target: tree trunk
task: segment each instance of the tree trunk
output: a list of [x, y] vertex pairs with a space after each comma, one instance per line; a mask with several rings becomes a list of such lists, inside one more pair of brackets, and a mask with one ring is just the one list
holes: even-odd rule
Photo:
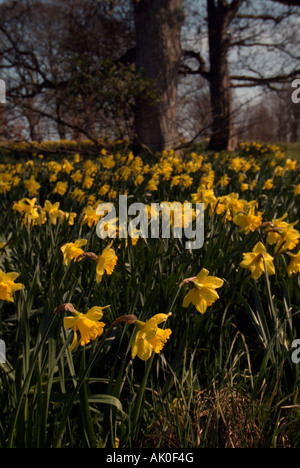
[[234, 125], [232, 97], [230, 77], [228, 63], [228, 49], [229, 45], [228, 36], [228, 29], [231, 19], [231, 12], [226, 1], [218, 1], [217, 6], [215, 0], [207, 0], [208, 14], [209, 42], [210, 64], [210, 88], [212, 115], [213, 120], [212, 127], [212, 134], [209, 146], [209, 149], [216, 151], [226, 150], [231, 151], [236, 151], [238, 144], [238, 140]]
[[39, 117], [37, 113], [35, 111], [34, 104], [32, 100], [29, 100], [28, 105], [28, 106], [23, 108], [23, 111], [28, 123], [30, 137], [31, 141], [38, 141], [40, 137], [39, 126]]
[[154, 85], [158, 95], [157, 99], [152, 104], [140, 98], [136, 104], [135, 121], [135, 129], [137, 144], [140, 148], [147, 148], [152, 152], [175, 148], [179, 141], [176, 116], [177, 84], [181, 51], [180, 37], [184, 15], [182, 7], [182, 0], [134, 0], [134, 14], [136, 34], [136, 71], [143, 70], [148, 78], [154, 81]]

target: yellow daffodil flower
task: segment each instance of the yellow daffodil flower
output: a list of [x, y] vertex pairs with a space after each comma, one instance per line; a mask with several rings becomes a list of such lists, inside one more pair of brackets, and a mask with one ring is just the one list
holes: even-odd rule
[[62, 167], [62, 172], [64, 172], [68, 174], [70, 174], [72, 172], [74, 168], [73, 164], [68, 161], [69, 160], [64, 159]]
[[63, 214], [63, 211], [59, 209], [60, 204], [59, 202], [52, 204], [49, 200], [45, 200], [44, 207], [41, 213], [41, 218], [45, 220], [45, 222], [48, 216], [50, 220], [53, 225], [56, 225], [57, 221], [57, 219], [61, 218]]
[[64, 263], [67, 267], [71, 262], [73, 260], [75, 260], [85, 252], [80, 248], [88, 243], [86, 239], [80, 239], [75, 241], [75, 243], [68, 243], [62, 246], [61, 249], [63, 256]]
[[14, 302], [13, 295], [13, 293], [20, 290], [24, 288], [24, 285], [20, 283], [14, 283], [14, 281], [18, 278], [19, 274], [14, 272], [8, 273], [3, 272], [0, 268], [0, 300], [11, 302]]
[[256, 212], [256, 209], [254, 204], [250, 205], [246, 211], [236, 214], [233, 219], [234, 224], [235, 224], [240, 227], [240, 231], [245, 233], [246, 234], [247, 234], [252, 231], [253, 232], [259, 228], [261, 226], [262, 222], [262, 214], [264, 214], [260, 212]]
[[300, 233], [298, 230], [294, 229], [294, 227], [298, 222], [298, 221], [294, 223], [293, 223], [280, 233], [280, 238], [275, 249], [276, 254], [277, 253], [281, 253], [285, 251], [286, 250], [292, 250], [298, 245], [300, 237]]
[[56, 186], [53, 190], [54, 195], [56, 193], [62, 196], [66, 193], [68, 187], [68, 183], [67, 182], [63, 182], [59, 181], [60, 182], [57, 182]]
[[287, 269], [287, 271], [290, 278], [293, 274], [295, 274], [300, 273], [300, 250], [297, 254], [293, 254], [289, 253], [289, 255], [291, 259], [290, 263]]
[[31, 176], [30, 179], [24, 181], [24, 183], [30, 197], [32, 197], [38, 194], [38, 190], [39, 190], [41, 186], [40, 185], [35, 179], [34, 176]]
[[97, 260], [96, 273], [96, 282], [100, 284], [105, 271], [108, 275], [112, 274], [118, 259], [117, 255], [115, 253], [114, 249], [111, 248], [112, 242], [103, 250], [103, 251], [101, 255], [99, 256]]
[[[76, 311], [74, 316], [69, 316], [64, 318], [64, 328], [73, 330], [74, 334], [73, 342], [70, 347], [71, 351], [76, 347], [79, 341], [81, 346], [84, 346], [95, 340], [99, 335], [99, 337], [103, 334], [103, 330], [106, 324], [98, 321], [103, 318], [103, 309], [110, 306], [102, 307], [95, 306], [90, 309], [86, 314], [80, 313]], [[80, 334], [80, 342], [78, 339], [77, 332], [81, 333]]]
[[75, 184], [76, 183], [81, 182], [83, 176], [80, 170], [76, 170], [76, 172], [74, 172], [71, 176], [71, 177]]
[[291, 160], [289, 157], [286, 161], [286, 165], [285, 166], [286, 170], [293, 171], [295, 171], [297, 167], [297, 160]]
[[274, 187], [274, 183], [273, 179], [267, 179], [263, 186], [263, 190], [270, 190]]
[[94, 178], [93, 178], [89, 176], [85, 176], [82, 187], [84, 188], [82, 189], [90, 189], [92, 186], [94, 182]]
[[245, 183], [241, 183], [240, 186], [240, 188], [241, 192], [245, 192], [245, 191], [249, 190], [249, 184]]
[[299, 183], [296, 187], [295, 185], [294, 191], [294, 195], [300, 195], [300, 185]]
[[146, 189], [147, 190], [151, 191], [155, 191], [158, 190], [159, 179], [158, 179], [154, 177], [152, 177], [148, 182]]
[[104, 196], [108, 193], [110, 189], [110, 185], [106, 184], [104, 184], [100, 189], [98, 193], [99, 193], [100, 196]]
[[277, 244], [275, 250], [276, 253], [281, 253], [286, 250], [292, 250], [299, 244], [300, 234], [298, 230], [294, 229], [294, 226], [298, 224], [298, 221], [291, 223], [284, 221], [288, 216], [286, 212], [281, 218], [277, 219], [273, 219], [271, 223], [271, 229], [268, 229], [267, 234], [267, 243], [271, 245]]
[[183, 301], [183, 307], [187, 308], [191, 302], [201, 314], [204, 314], [209, 306], [211, 306], [215, 301], [219, 299], [219, 295], [217, 294], [216, 289], [221, 288], [225, 282], [221, 279], [216, 277], [209, 276], [209, 271], [203, 268], [198, 275], [194, 278], [185, 281], [183, 282], [190, 281], [194, 284], [194, 288], [188, 292]]
[[96, 208], [93, 208], [93, 207], [89, 205], [83, 209], [82, 214], [82, 218], [81, 223], [82, 225], [87, 224], [88, 224], [89, 228], [91, 228], [97, 224], [101, 217], [96, 214]]
[[260, 278], [263, 273], [265, 273], [265, 265], [269, 275], [275, 275], [275, 267], [273, 263], [274, 258], [268, 253], [264, 245], [260, 241], [254, 248], [252, 252], [243, 254], [243, 260], [240, 264], [241, 268], [249, 269], [252, 274], [252, 278], [256, 280]]
[[72, 226], [74, 225], [75, 218], [77, 217], [77, 213], [72, 212], [72, 213], [67, 212], [63, 212], [61, 217], [60, 220], [62, 223], [64, 219], [66, 219], [69, 225]]
[[40, 220], [40, 213], [38, 212], [38, 208], [36, 204], [36, 198], [31, 199], [25, 198], [14, 203], [12, 209], [15, 211], [19, 212], [22, 218], [22, 224], [24, 224], [30, 227], [31, 227], [37, 224]]
[[207, 189], [205, 185], [200, 185], [200, 186], [197, 191], [198, 192], [191, 195], [192, 203], [203, 203], [204, 205], [205, 210], [209, 204], [214, 205], [215, 205], [216, 201], [216, 197], [215, 197], [213, 189]]
[[285, 169], [281, 166], [277, 166], [275, 169], [274, 174], [274, 176], [279, 177], [281, 177], [284, 173]]
[[164, 345], [167, 341], [172, 333], [171, 329], [166, 329], [164, 330], [158, 327], [159, 324], [166, 321], [171, 314], [158, 314], [154, 316], [146, 322], [136, 320], [134, 324], [139, 329], [136, 336], [132, 348], [132, 360], [137, 356], [144, 361], [149, 360], [153, 353], [159, 353], [163, 349]]
[[80, 154], [75, 154], [73, 160], [74, 158], [74, 163], [77, 164], [79, 163], [81, 158]]
[[83, 191], [77, 187], [76, 186], [74, 190], [71, 194], [71, 198], [74, 199], [75, 199], [79, 202], [81, 202], [85, 200], [86, 196], [84, 192], [85, 191]]
[[226, 174], [224, 174], [219, 181], [219, 185], [223, 188], [227, 186], [230, 182], [230, 177]]

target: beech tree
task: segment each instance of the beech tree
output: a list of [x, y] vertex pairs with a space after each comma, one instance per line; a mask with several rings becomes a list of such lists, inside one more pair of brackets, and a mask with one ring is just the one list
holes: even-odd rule
[[230, 41], [228, 35], [228, 29], [237, 12], [244, 0], [232, 0], [230, 4], [225, 0], [207, 0], [208, 25], [209, 45], [210, 67], [210, 84], [211, 104], [213, 121], [212, 126], [212, 133], [209, 148], [218, 151], [224, 149], [235, 151], [237, 148], [237, 140], [234, 127], [232, 98], [231, 93], [231, 83], [228, 62], [228, 50], [230, 45]]
[[[298, 30], [297, 24], [298, 14], [294, 6], [299, 6], [299, 1], [293, 0], [269, 0], [259, 3], [252, 0], [206, 0], [206, 25], [209, 51], [207, 55], [198, 48], [183, 51], [184, 64], [181, 68], [183, 73], [199, 74], [208, 81], [210, 89], [212, 118], [211, 135], [209, 146], [210, 150], [236, 150], [238, 142], [238, 132], [235, 126], [235, 110], [233, 104], [233, 89], [260, 87], [275, 90], [280, 90], [283, 84], [288, 83], [299, 74], [299, 58], [296, 46]], [[189, 66], [192, 59], [197, 64], [197, 68]], [[203, 22], [203, 17], [198, 20]], [[263, 58], [263, 64], [259, 61]]]
[[135, 124], [136, 138], [138, 147], [147, 148], [152, 152], [175, 148], [178, 144], [179, 139], [176, 112], [178, 74], [180, 65], [181, 51], [180, 37], [184, 14], [182, 7], [182, 0], [133, 0], [136, 38], [136, 52], [135, 63], [137, 71], [142, 70], [155, 84], [156, 97], [152, 103], [146, 102], [141, 98], [136, 101]]
[[132, 130], [133, 122], [132, 115], [135, 95], [139, 90], [134, 71], [123, 65], [117, 66], [117, 60], [134, 41], [132, 32], [126, 26], [106, 12], [102, 5], [97, 5], [91, 0], [55, 0], [47, 3], [40, 0], [24, 1], [7, 1], [0, 5], [0, 67], [1, 77], [7, 82], [7, 103], [6, 110], [7, 118], [19, 121], [19, 127], [24, 127], [23, 137], [32, 139], [51, 138], [58, 136], [62, 139], [69, 138], [89, 138], [95, 140], [99, 137], [125, 137]]

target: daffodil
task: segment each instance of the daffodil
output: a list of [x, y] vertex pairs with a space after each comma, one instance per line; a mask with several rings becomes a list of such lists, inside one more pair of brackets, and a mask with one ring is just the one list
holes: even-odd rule
[[245, 159], [239, 157], [235, 157], [230, 161], [229, 168], [237, 173], [241, 171], [245, 163]]
[[19, 276], [19, 274], [14, 272], [8, 273], [3, 272], [0, 268], [0, 300], [11, 302], [14, 302], [13, 295], [13, 293], [20, 290], [24, 288], [24, 285], [20, 283], [14, 283], [14, 282]]
[[288, 216], [286, 212], [281, 218], [277, 219], [273, 219], [271, 223], [271, 229], [267, 229], [267, 243], [271, 245], [277, 244], [275, 248], [275, 253], [281, 253], [286, 250], [293, 250], [298, 244], [300, 239], [300, 235], [299, 231], [293, 228], [298, 224], [298, 221], [291, 223], [284, 221]]
[[291, 160], [289, 157], [286, 161], [286, 165], [285, 166], [286, 170], [293, 171], [295, 171], [297, 167], [297, 160]]
[[[77, 346], [79, 340], [81, 346], [84, 346], [90, 343], [90, 341], [94, 341], [97, 337], [102, 335], [105, 323], [99, 321], [103, 316], [103, 310], [107, 307], [103, 307], [94, 306], [85, 314], [77, 312], [78, 311], [74, 312], [74, 316], [69, 316], [64, 318], [64, 328], [73, 330], [74, 334], [73, 341], [69, 349], [72, 350]], [[78, 339], [78, 331], [80, 334], [80, 339]]]
[[29, 196], [32, 197], [38, 194], [38, 190], [39, 190], [41, 186], [40, 185], [35, 179], [34, 176], [31, 176], [30, 179], [24, 181], [25, 186], [28, 191]]
[[237, 193], [231, 193], [225, 197], [230, 210], [232, 213], [234, 215], [240, 212], [244, 211], [244, 209], [247, 205], [247, 202], [244, 200], [239, 198], [239, 194]]
[[62, 246], [61, 249], [62, 252], [65, 265], [67, 266], [70, 264], [72, 260], [77, 260], [77, 258], [81, 256], [85, 252], [80, 248], [88, 243], [86, 239], [80, 239], [75, 241], [75, 243], [68, 243]]
[[64, 159], [62, 167], [62, 171], [68, 174], [70, 174], [74, 168], [73, 164], [71, 163], [66, 159]]
[[240, 231], [245, 233], [246, 234], [253, 232], [259, 228], [261, 226], [262, 222], [262, 214], [264, 214], [260, 212], [256, 212], [256, 209], [254, 204], [249, 205], [244, 212], [239, 213], [234, 216], [233, 220], [234, 224], [235, 224], [240, 227]]
[[222, 188], [226, 187], [229, 183], [230, 181], [230, 177], [226, 174], [224, 174], [219, 181], [219, 183]]
[[171, 329], [162, 329], [158, 327], [159, 324], [165, 322], [171, 314], [158, 314], [149, 319], [147, 322], [136, 320], [134, 324], [138, 329], [132, 348], [132, 360], [137, 356], [144, 361], [149, 360], [153, 353], [159, 353], [163, 348], [172, 333]]
[[36, 204], [36, 198], [31, 199], [25, 198], [14, 203], [12, 209], [15, 211], [19, 212], [22, 218], [22, 224], [24, 224], [30, 227], [31, 227], [37, 224], [40, 220], [40, 213], [38, 212], [38, 208]]
[[71, 198], [74, 199], [75, 199], [79, 202], [80, 202], [84, 201], [86, 197], [85, 192], [80, 189], [77, 187], [76, 186], [74, 190], [71, 194]]
[[274, 183], [273, 179], [267, 179], [263, 186], [263, 190], [270, 190], [274, 187]]
[[159, 184], [159, 179], [158, 179], [154, 177], [152, 177], [148, 182], [146, 189], [147, 190], [151, 191], [155, 191], [159, 189], [157, 188]]
[[9, 173], [5, 173], [0, 175], [0, 194], [5, 193], [10, 191], [13, 183], [11, 176]]
[[74, 163], [77, 164], [80, 162], [80, 157], [81, 159], [80, 154], [75, 154], [73, 160], [74, 158]]
[[280, 232], [287, 228], [288, 224], [285, 220], [288, 216], [288, 213], [285, 213], [282, 217], [277, 219], [273, 219], [270, 223], [271, 228], [270, 230], [270, 226], [266, 232], [267, 234], [267, 243], [271, 245], [276, 244], [280, 239]]
[[91, 188], [94, 182], [94, 178], [93, 178], [89, 176], [85, 176], [83, 183], [83, 189], [87, 189]]
[[274, 176], [279, 177], [281, 177], [284, 173], [285, 170], [284, 169], [282, 166], [278, 166], [275, 168], [274, 175]]
[[66, 193], [68, 187], [68, 183], [67, 182], [63, 182], [59, 181], [56, 185], [54, 189], [53, 190], [54, 195], [56, 193], [62, 196]]
[[45, 200], [44, 207], [41, 214], [41, 218], [46, 220], [47, 218], [48, 217], [53, 225], [56, 225], [57, 221], [57, 219], [61, 218], [63, 214], [63, 211], [59, 209], [60, 204], [59, 202], [52, 204], [49, 200]]
[[294, 227], [298, 222], [299, 221], [296, 222], [291, 224], [287, 229], [283, 230], [284, 231], [280, 233], [280, 239], [279, 239], [275, 249], [276, 254], [277, 253], [281, 253], [285, 251], [286, 250], [292, 250], [298, 245], [300, 238], [300, 233], [298, 230], [294, 229]]
[[104, 196], [108, 193], [110, 189], [110, 185], [106, 184], [104, 184], [100, 189], [98, 193], [99, 193], [100, 196]]
[[111, 248], [112, 244], [112, 241], [103, 251], [101, 255], [97, 258], [96, 273], [96, 283], [100, 283], [105, 272], [110, 276], [113, 272], [118, 259], [117, 255], [115, 253], [114, 249]]
[[300, 185], [299, 183], [296, 187], [295, 185], [294, 191], [294, 195], [300, 195]]
[[80, 182], [81, 182], [83, 176], [80, 170], [76, 170], [76, 172], [74, 172], [71, 176], [72, 179], [75, 183]]
[[134, 185], [137, 186], [142, 184], [144, 180], [144, 177], [140, 174], [136, 176], [134, 181]]
[[252, 274], [252, 278], [256, 280], [260, 278], [263, 273], [265, 273], [265, 265], [269, 276], [275, 274], [275, 267], [273, 263], [274, 258], [268, 253], [265, 246], [260, 242], [254, 247], [252, 252], [243, 254], [243, 260], [240, 264], [240, 268], [249, 269]]
[[62, 217], [61, 215], [60, 221], [62, 222], [67, 219], [68, 225], [73, 226], [74, 224], [75, 218], [77, 217], [77, 213], [71, 212], [62, 212]]
[[243, 192], [247, 191], [248, 189], [249, 191], [249, 184], [245, 183], [241, 183], [240, 186], [240, 190]]
[[81, 223], [82, 225], [87, 224], [88, 224], [89, 228], [91, 228], [97, 224], [100, 219], [100, 215], [99, 217], [96, 212], [96, 208], [93, 208], [93, 207], [89, 205], [83, 209], [82, 214], [82, 218]]
[[197, 276], [197, 277], [186, 280], [183, 282], [193, 282], [194, 288], [188, 292], [183, 301], [183, 307], [187, 308], [191, 302], [201, 314], [205, 313], [208, 307], [212, 305], [215, 301], [219, 299], [219, 295], [217, 294], [216, 289], [223, 287], [224, 281], [217, 277], [209, 276], [209, 271], [203, 268]]
[[295, 274], [300, 273], [300, 251], [296, 254], [289, 253], [289, 255], [291, 259], [290, 263], [287, 269], [287, 271], [290, 278], [293, 274]]
[[200, 185], [197, 191], [198, 192], [191, 195], [192, 203], [203, 203], [204, 205], [205, 210], [209, 204], [214, 205], [215, 205], [216, 201], [216, 197], [215, 197], [213, 189], [209, 189], [204, 185]]

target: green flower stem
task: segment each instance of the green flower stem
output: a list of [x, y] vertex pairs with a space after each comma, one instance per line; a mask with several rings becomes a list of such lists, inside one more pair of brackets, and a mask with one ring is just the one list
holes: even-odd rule
[[134, 323], [136, 316], [122, 316], [115, 320], [109, 327], [105, 333], [102, 337], [96, 351], [90, 359], [80, 378], [76, 387], [70, 397], [67, 405], [63, 413], [60, 424], [56, 433], [53, 443], [52, 448], [59, 448], [63, 434], [65, 430], [66, 424], [70, 413], [77, 396], [81, 388], [86, 380], [94, 365], [105, 342], [116, 325], [121, 322]]
[[38, 362], [38, 356], [41, 350], [47, 339], [51, 329], [56, 317], [56, 313], [53, 313], [43, 336], [39, 344], [36, 349], [29, 369], [23, 384], [23, 386], [18, 397], [17, 404], [15, 408], [11, 423], [7, 446], [8, 448], [12, 448], [13, 440], [14, 435], [19, 414], [23, 401], [23, 399], [29, 388], [32, 376], [35, 368]]

